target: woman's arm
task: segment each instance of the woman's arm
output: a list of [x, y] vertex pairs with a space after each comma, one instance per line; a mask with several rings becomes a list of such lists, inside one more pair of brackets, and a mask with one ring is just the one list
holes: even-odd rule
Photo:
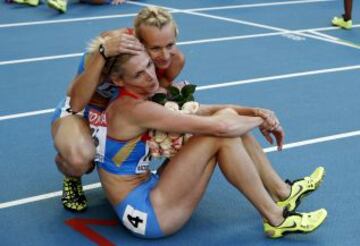
[[101, 75], [103, 68], [105, 64], [105, 60], [98, 51], [90, 54], [84, 70], [82, 73], [75, 77], [70, 86], [68, 90], [68, 94], [71, 98], [71, 107], [74, 112], [78, 112], [82, 110], [91, 99], [97, 87], [101, 81]]
[[223, 109], [226, 108], [230, 108], [236, 111], [239, 115], [248, 116], [257, 116], [256, 113], [256, 109], [258, 108], [246, 107], [235, 105], [228, 104], [218, 105], [208, 105], [200, 104], [200, 107], [197, 113], [199, 115], [212, 115], [218, 111]]
[[155, 129], [167, 132], [186, 133], [200, 134], [227, 137], [235, 137], [240, 136], [259, 126], [265, 121], [260, 117], [254, 117], [240, 116], [233, 110], [228, 108], [220, 110], [214, 114], [210, 116], [189, 115], [171, 111], [162, 106], [149, 101], [145, 101], [137, 104], [133, 110], [129, 114], [129, 118], [133, 123], [140, 127], [150, 129]]
[[[68, 90], [68, 95], [72, 98], [70, 103], [73, 111], [76, 112], [81, 111], [91, 99], [97, 87], [102, 81], [102, 72], [106, 62], [105, 57], [109, 58], [124, 53], [136, 54], [144, 49], [142, 45], [134, 36], [127, 33], [127, 29], [118, 29], [111, 31], [105, 32], [93, 40], [90, 46], [89, 56], [84, 66], [84, 70], [73, 80]], [[100, 44], [103, 45], [105, 58], [102, 56], [99, 51]]]

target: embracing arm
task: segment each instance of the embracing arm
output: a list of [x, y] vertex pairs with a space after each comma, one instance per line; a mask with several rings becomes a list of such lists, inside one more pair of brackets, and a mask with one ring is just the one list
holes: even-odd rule
[[[127, 33], [127, 29], [119, 29], [111, 31], [105, 32], [93, 40], [89, 48], [89, 56], [84, 66], [84, 70], [73, 80], [68, 90], [68, 95], [72, 98], [70, 103], [73, 111], [76, 112], [81, 111], [91, 99], [97, 87], [102, 81], [102, 72], [106, 62], [105, 57], [108, 58], [116, 56], [123, 53], [127, 53], [136, 54], [144, 48], [134, 36]], [[99, 51], [100, 44], [103, 45], [105, 58], [102, 56]]]
[[98, 51], [90, 54], [84, 71], [76, 77], [72, 82], [68, 90], [68, 94], [71, 98], [71, 107], [74, 112], [81, 111], [85, 106], [91, 99], [95, 91], [101, 80], [101, 73], [103, 68], [105, 64], [105, 60]]

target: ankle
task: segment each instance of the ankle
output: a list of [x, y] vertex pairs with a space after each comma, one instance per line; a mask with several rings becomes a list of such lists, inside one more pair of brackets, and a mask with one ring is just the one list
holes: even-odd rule
[[283, 183], [276, 191], [276, 196], [278, 200], [279, 201], [283, 201], [285, 200], [290, 196], [291, 192], [291, 185], [287, 184], [288, 183]]
[[350, 21], [352, 19], [351, 15], [343, 14], [342, 16], [345, 22], [346, 21]]

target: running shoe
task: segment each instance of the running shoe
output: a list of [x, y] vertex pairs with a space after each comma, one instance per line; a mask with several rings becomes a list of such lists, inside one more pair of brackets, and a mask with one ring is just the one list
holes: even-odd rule
[[81, 178], [65, 177], [63, 181], [63, 189], [62, 198], [61, 198], [64, 208], [73, 212], [81, 212], [87, 209], [87, 201], [83, 191], [82, 183], [81, 182]]
[[57, 10], [62, 13], [65, 13], [67, 10], [67, 0], [48, 0], [47, 2], [48, 6]]
[[324, 209], [320, 209], [312, 212], [306, 213], [300, 213], [287, 211], [285, 208], [284, 213], [284, 220], [281, 224], [277, 226], [273, 226], [266, 222], [264, 222], [264, 230], [267, 236], [271, 238], [278, 238], [282, 237], [287, 234], [292, 233], [308, 233], [313, 231], [317, 229], [324, 221], [327, 216], [327, 211]]
[[291, 187], [291, 191], [289, 196], [285, 200], [276, 202], [278, 203], [276, 204], [281, 207], [286, 207], [289, 211], [293, 211], [298, 207], [301, 202], [301, 199], [306, 195], [312, 192], [317, 189], [320, 185], [325, 175], [325, 171], [324, 167], [319, 167], [315, 169], [315, 170], [311, 175], [302, 179], [296, 180], [292, 182], [288, 180], [284, 181], [289, 184]]
[[26, 4], [34, 7], [39, 5], [40, 1], [41, 0], [13, 0], [13, 2], [21, 4]]
[[351, 29], [352, 27], [352, 20], [345, 21], [343, 17], [337, 17], [335, 16], [332, 20], [332, 25], [340, 27], [346, 29]]

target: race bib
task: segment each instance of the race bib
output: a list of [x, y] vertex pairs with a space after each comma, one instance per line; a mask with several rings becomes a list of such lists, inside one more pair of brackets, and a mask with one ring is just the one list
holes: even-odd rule
[[146, 143], [145, 149], [145, 153], [139, 161], [136, 167], [135, 171], [137, 174], [147, 172], [150, 168], [151, 154], [149, 150], [149, 147]]
[[106, 116], [105, 112], [102, 112], [95, 109], [89, 109], [88, 119], [90, 126], [92, 138], [93, 138], [96, 149], [95, 161], [98, 162], [104, 162], [105, 148], [107, 133], [107, 125]]
[[131, 205], [127, 205], [122, 220], [125, 227], [134, 232], [143, 235], [145, 235], [146, 231], [147, 220], [148, 214], [138, 210], [137, 210], [133, 207]]

